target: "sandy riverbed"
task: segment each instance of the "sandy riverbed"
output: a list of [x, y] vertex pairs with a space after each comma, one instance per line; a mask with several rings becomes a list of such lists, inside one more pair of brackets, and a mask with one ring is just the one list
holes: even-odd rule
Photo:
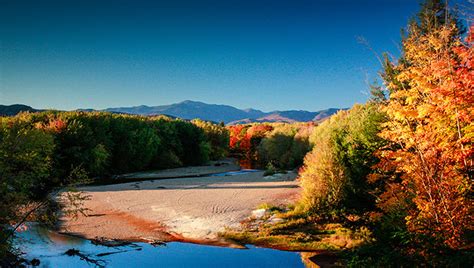
[[[83, 204], [89, 209], [86, 216], [80, 215], [76, 218], [65, 218], [60, 230], [64, 232], [78, 234], [91, 239], [99, 237], [113, 239], [148, 241], [158, 240], [165, 241], [179, 240], [213, 244], [220, 244], [217, 234], [227, 227], [234, 228], [239, 228], [240, 222], [250, 216], [251, 212], [262, 203], [285, 204], [296, 199], [299, 192], [298, 182], [294, 180], [297, 174], [293, 172], [278, 176], [264, 177], [262, 171], [230, 176], [210, 176], [193, 178], [163, 179], [99, 186], [83, 187], [79, 189], [91, 197]], [[175, 171], [177, 177], [183, 173]], [[217, 167], [218, 173], [223, 167]]]

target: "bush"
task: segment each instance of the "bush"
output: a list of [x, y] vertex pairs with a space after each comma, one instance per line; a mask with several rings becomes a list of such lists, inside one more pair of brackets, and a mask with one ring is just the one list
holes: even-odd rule
[[303, 193], [300, 203], [300, 208], [307, 211], [318, 211], [322, 209], [336, 209], [345, 208], [361, 210], [367, 210], [373, 207], [374, 201], [369, 193], [371, 189], [367, 182], [366, 178], [371, 171], [371, 167], [377, 162], [377, 158], [373, 155], [374, 151], [383, 145], [383, 140], [377, 136], [381, 124], [385, 119], [384, 115], [379, 111], [376, 104], [371, 103], [364, 105], [356, 105], [351, 110], [339, 112], [324, 122], [314, 130], [310, 137], [314, 149], [304, 158], [304, 165], [299, 174], [303, 189]]

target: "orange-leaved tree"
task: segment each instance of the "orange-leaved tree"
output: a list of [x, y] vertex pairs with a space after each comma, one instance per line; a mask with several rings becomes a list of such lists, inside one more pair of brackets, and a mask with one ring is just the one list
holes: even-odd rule
[[406, 228], [416, 237], [438, 242], [454, 249], [462, 247], [466, 242], [465, 233], [473, 228], [471, 193], [472, 195], [473, 154], [472, 139], [474, 135], [474, 59], [472, 38], [461, 39], [455, 23], [446, 23], [429, 31], [421, 31], [415, 27], [411, 27], [409, 34], [403, 41], [403, 58], [396, 64], [389, 62], [385, 74], [390, 76], [386, 81], [391, 96], [382, 109], [387, 113], [389, 119], [380, 135], [391, 142], [391, 146], [379, 152], [381, 162], [377, 167], [391, 176], [386, 177], [386, 190], [380, 197], [379, 206], [386, 211], [393, 211], [394, 207], [404, 209]]
[[236, 125], [227, 127], [229, 131], [230, 135], [230, 142], [229, 146], [231, 150], [231, 152], [237, 155], [241, 158], [240, 160], [250, 161], [252, 164], [251, 166], [257, 162], [258, 158], [257, 149], [261, 141], [265, 136], [269, 132], [273, 130], [273, 128], [271, 125], [264, 123], [257, 123], [259, 124], [245, 125]]

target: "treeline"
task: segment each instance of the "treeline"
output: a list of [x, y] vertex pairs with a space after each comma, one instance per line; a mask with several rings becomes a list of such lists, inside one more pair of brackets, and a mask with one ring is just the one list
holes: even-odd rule
[[280, 123], [257, 123], [253, 124], [228, 126], [230, 137], [230, 153], [247, 163], [252, 167], [264, 168], [270, 171], [294, 169], [302, 165], [304, 156], [311, 148], [309, 137], [314, 127], [314, 123], [296, 123], [292, 124]]
[[86, 178], [100, 179], [115, 174], [152, 169], [160, 169], [203, 164], [223, 157], [228, 153], [229, 135], [227, 129], [221, 125], [197, 120], [190, 122], [161, 116], [148, 117], [95, 112], [64, 112], [50, 111], [38, 113], [22, 113], [14, 117], [0, 117], [0, 227], [2, 231], [0, 253], [5, 253], [8, 248], [6, 241], [10, 234], [7, 229], [22, 219], [31, 205], [45, 198], [52, 189], [73, 183]]

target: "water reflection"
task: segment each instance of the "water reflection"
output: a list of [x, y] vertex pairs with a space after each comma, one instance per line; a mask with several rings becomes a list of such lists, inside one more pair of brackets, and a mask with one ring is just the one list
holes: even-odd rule
[[[174, 242], [158, 246], [154, 246], [144, 243], [138, 243], [117, 247], [109, 247], [94, 244], [90, 241], [78, 238], [59, 234], [31, 223], [29, 230], [18, 234], [16, 245], [25, 253], [23, 257], [29, 260], [36, 258], [40, 260], [40, 267], [98, 267], [102, 265], [108, 267], [134, 267], [138, 266], [151, 267], [277, 267], [304, 267], [299, 254], [295, 252], [288, 252], [250, 246], [248, 250], [244, 250], [183, 243]], [[87, 263], [87, 259], [92, 260]]]
[[217, 173], [210, 175], [213, 176], [230, 176], [246, 174], [251, 173], [258, 172], [262, 170], [252, 169], [242, 169], [238, 171], [230, 171], [221, 173]]
[[241, 157], [242, 158], [239, 158], [238, 162], [242, 169], [253, 169], [259, 167], [249, 159]]
[[29, 232], [35, 232], [29, 238], [33, 238], [37, 237], [37, 239], [42, 241], [43, 243], [54, 244], [74, 246], [78, 246], [86, 242], [84, 239], [72, 236], [62, 234], [52, 231], [47, 228], [43, 227], [33, 224], [29, 224]]

